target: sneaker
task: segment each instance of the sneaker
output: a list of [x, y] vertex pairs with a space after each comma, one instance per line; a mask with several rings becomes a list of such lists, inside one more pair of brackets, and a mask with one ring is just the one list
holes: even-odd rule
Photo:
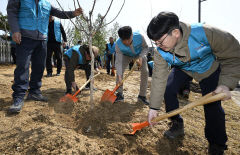
[[138, 98], [138, 102], [140, 102], [146, 105], [149, 105], [149, 103], [146, 98], [145, 96], [140, 96], [139, 94]]
[[226, 146], [222, 146], [215, 144], [209, 144], [208, 150], [208, 154], [211, 155], [223, 155], [224, 154], [224, 150], [227, 150], [227, 146], [225, 145]]
[[31, 94], [29, 93], [26, 99], [26, 100], [30, 100], [39, 101], [47, 102], [47, 98], [45, 97], [41, 94]]
[[19, 98], [15, 98], [13, 102], [13, 104], [9, 109], [8, 111], [11, 113], [19, 113], [21, 111], [22, 107], [24, 104], [24, 100]]
[[123, 94], [118, 92], [116, 95], [117, 97], [115, 101], [116, 102], [124, 101], [124, 97]]
[[184, 136], [184, 126], [183, 122], [179, 122], [179, 121], [174, 120], [171, 122], [171, 126], [169, 130], [165, 131], [164, 136], [169, 139], [175, 139], [175, 138]]
[[56, 76], [60, 76], [60, 73], [57, 73]]
[[52, 77], [52, 73], [47, 73], [47, 76], [45, 77]]

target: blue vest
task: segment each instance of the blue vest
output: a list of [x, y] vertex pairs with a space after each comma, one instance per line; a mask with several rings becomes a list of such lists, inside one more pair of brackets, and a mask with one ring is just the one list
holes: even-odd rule
[[111, 54], [115, 53], [115, 41], [112, 46], [109, 42], [108, 45], [108, 49], [111, 53]]
[[66, 54], [70, 59], [72, 56], [72, 54], [73, 50], [77, 52], [79, 56], [79, 62], [77, 63], [82, 64], [83, 64], [83, 57], [80, 51], [79, 52], [80, 45], [76, 45], [64, 52], [65, 56]]
[[149, 61], [148, 64], [151, 68], [153, 68], [154, 62], [153, 61]]
[[[51, 8], [51, 4], [47, 1], [49, 0], [39, 0], [38, 4], [38, 8], [37, 10], [35, 0], [20, 0], [19, 19], [19, 24], [21, 29], [32, 30], [37, 30], [42, 33], [42, 34], [47, 36], [48, 31], [49, 17]], [[38, 10], [38, 13], [37, 11]]]
[[173, 56], [170, 52], [166, 52], [162, 51], [158, 46], [157, 50], [166, 61], [167, 61], [169, 65], [178, 67], [179, 68], [188, 71], [200, 73], [203, 73], [207, 71], [211, 68], [212, 64], [215, 60], [215, 57], [212, 52], [210, 45], [208, 41], [204, 30], [202, 24], [198, 23], [199, 24], [195, 24], [191, 25], [191, 31], [190, 35], [188, 39], [188, 46], [190, 53], [190, 58], [191, 56], [190, 62], [184, 62], [180, 61], [178, 57], [175, 56], [175, 60], [173, 62]]
[[62, 42], [61, 35], [60, 22], [61, 21], [54, 20], [54, 30], [55, 38], [57, 42]]
[[117, 40], [117, 44], [121, 52], [125, 55], [132, 57], [136, 57], [141, 53], [142, 49], [142, 37], [140, 33], [136, 32], [134, 32], [133, 35], [133, 42], [132, 40], [133, 47], [135, 51], [135, 53], [132, 51], [130, 47], [123, 44], [120, 38]]

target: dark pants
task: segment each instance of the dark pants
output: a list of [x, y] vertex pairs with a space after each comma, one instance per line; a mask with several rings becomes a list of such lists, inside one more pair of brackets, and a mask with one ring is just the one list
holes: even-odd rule
[[48, 43], [47, 46], [47, 53], [46, 66], [47, 72], [48, 74], [53, 72], [52, 69], [52, 61], [53, 51], [55, 56], [55, 57], [57, 61], [57, 73], [60, 74], [62, 66], [62, 59], [61, 44]]
[[16, 64], [16, 47], [13, 47], [12, 45], [11, 50], [11, 55], [13, 59], [13, 64]]
[[[209, 104], [204, 105], [205, 121], [206, 125], [205, 126], [205, 136], [210, 144], [216, 144], [225, 146], [227, 139], [225, 124], [225, 114], [223, 109], [221, 105], [221, 101], [217, 101]], [[187, 81], [191, 80], [191, 77], [179, 69], [175, 68], [174, 68], [170, 74], [168, 78], [167, 85], [164, 97], [166, 106], [166, 112], [168, 112], [176, 109], [179, 108], [179, 103], [177, 98], [177, 94], [182, 85], [183, 84]], [[218, 84], [219, 76], [220, 72], [220, 66], [215, 72], [208, 77], [199, 82], [201, 88], [202, 94], [203, 95], [205, 95], [215, 90]], [[180, 115], [175, 116], [170, 119], [175, 119], [179, 121], [183, 121]]]
[[[64, 61], [66, 68], [65, 73], [65, 77], [66, 91], [70, 91], [72, 89], [72, 85], [71, 82], [73, 81], [70, 81], [67, 75], [68, 75], [68, 70], [67, 70], [69, 63], [70, 59], [66, 57], [64, 57]], [[91, 74], [91, 64], [89, 63], [85, 64], [81, 65], [80, 64], [79, 69], [85, 70], [86, 79], [88, 80]], [[86, 86], [86, 87], [90, 87], [90, 83], [89, 82]]]
[[[112, 61], [112, 57], [115, 55], [113, 54], [109, 54], [105, 55], [107, 56], [106, 66], [108, 75], [110, 72], [111, 67], [110, 64]], [[111, 64], [113, 68], [114, 65], [115, 64]], [[115, 58], [114, 61], [115, 63]]]
[[[46, 57], [47, 49], [46, 50], [47, 42], [45, 41], [35, 40], [28, 38], [22, 37], [22, 40], [20, 45], [17, 44], [16, 51], [16, 68], [14, 72], [14, 84], [12, 85], [13, 93], [13, 98], [21, 98], [23, 99], [29, 86], [30, 87], [29, 92], [30, 93], [35, 94], [39, 94], [41, 93], [40, 88], [42, 84], [41, 80], [42, 78], [45, 66]], [[29, 80], [29, 66], [31, 60], [31, 67], [32, 73], [31, 71], [30, 83]]]
[[148, 63], [149, 76], [150, 77], [152, 77], [152, 68]]

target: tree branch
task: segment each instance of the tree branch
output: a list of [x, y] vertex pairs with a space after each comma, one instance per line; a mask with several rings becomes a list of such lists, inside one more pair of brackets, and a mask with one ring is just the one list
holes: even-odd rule
[[122, 5], [118, 13], [112, 20], [101, 27], [101, 28], [106, 26], [113, 22], [118, 16], [122, 10], [122, 9], [125, 4], [125, 0], [124, 0]]

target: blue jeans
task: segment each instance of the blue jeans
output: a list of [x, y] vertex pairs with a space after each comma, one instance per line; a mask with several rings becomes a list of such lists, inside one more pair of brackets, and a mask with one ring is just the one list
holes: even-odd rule
[[[42, 78], [45, 66], [46, 57], [47, 51], [47, 41], [29, 39], [31, 38], [22, 37], [22, 40], [20, 44], [17, 44], [16, 51], [16, 68], [14, 72], [14, 83], [12, 86], [13, 91], [14, 91], [12, 95], [14, 99], [15, 98], [21, 98], [23, 99], [25, 95], [28, 88], [30, 86], [29, 93], [34, 94], [39, 94], [41, 93], [40, 88], [42, 84], [41, 80]], [[29, 70], [30, 60], [31, 62], [31, 70], [32, 70], [29, 83]]]
[[[210, 144], [216, 144], [224, 146], [227, 140], [226, 130], [225, 123], [225, 114], [223, 109], [221, 105], [221, 101], [217, 101], [209, 104], [204, 105], [205, 121], [206, 125], [205, 126], [205, 136]], [[181, 70], [174, 67], [168, 78], [165, 94], [164, 96], [166, 108], [166, 112], [168, 112], [176, 109], [179, 108], [179, 103], [177, 98], [177, 94], [179, 90], [182, 86], [187, 81], [191, 80], [191, 77]], [[219, 76], [221, 71], [220, 66], [217, 70], [208, 77], [199, 82], [201, 88], [201, 92], [203, 96], [215, 90], [218, 85]], [[179, 121], [183, 121], [180, 115], [175, 116], [170, 119], [174, 119]]]

